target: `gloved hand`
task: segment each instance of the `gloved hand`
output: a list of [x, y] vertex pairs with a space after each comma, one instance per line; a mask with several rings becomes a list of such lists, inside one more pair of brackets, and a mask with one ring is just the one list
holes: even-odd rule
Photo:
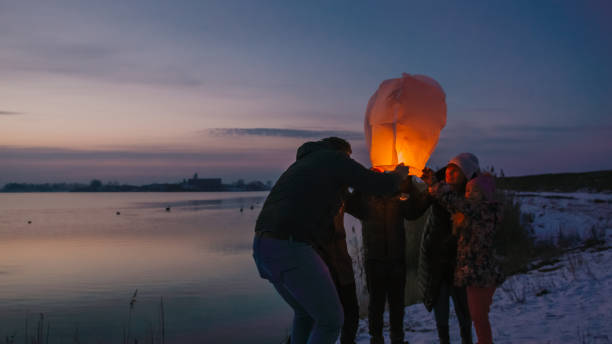
[[435, 172], [431, 169], [427, 167], [422, 170], [423, 172], [421, 178], [428, 186], [432, 186], [433, 184], [437, 182], [435, 175]]
[[450, 186], [444, 182], [437, 182], [428, 188], [430, 195], [436, 197], [440, 197], [444, 194], [450, 192], [452, 190]]
[[411, 194], [415, 191], [415, 187], [414, 187], [412, 178], [409, 176], [403, 180], [400, 185], [400, 192], [403, 193], [407, 194]]
[[451, 215], [451, 217], [453, 225], [452, 229], [453, 235], [458, 236], [459, 234], [459, 230], [464, 229], [462, 228], [467, 228], [468, 220], [466, 216], [462, 213], [460, 212], [456, 212]]
[[397, 165], [394, 171], [396, 173], [402, 178], [402, 180], [406, 179], [409, 173], [409, 167], [402, 164]]

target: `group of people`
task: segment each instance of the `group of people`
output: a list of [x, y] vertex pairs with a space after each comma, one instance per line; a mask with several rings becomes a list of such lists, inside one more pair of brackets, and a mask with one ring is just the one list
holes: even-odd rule
[[493, 253], [493, 240], [496, 224], [500, 221], [501, 209], [494, 199], [494, 178], [480, 171], [477, 159], [473, 154], [463, 153], [451, 159], [445, 168], [436, 172], [427, 168], [420, 173], [428, 188], [418, 188], [409, 175], [409, 167], [400, 165], [392, 172], [383, 173], [375, 168], [367, 169], [351, 158], [351, 145], [341, 138], [331, 137], [318, 141], [305, 143], [297, 151], [296, 161], [283, 173], [270, 192], [256, 222], [253, 255], [261, 277], [270, 281], [280, 295], [294, 311], [291, 344], [335, 343], [339, 336], [342, 344], [355, 343], [359, 317], [359, 311], [352, 262], [347, 249], [343, 219], [346, 212], [361, 220], [369, 301], [368, 314], [370, 340], [372, 344], [383, 344], [383, 314], [387, 303], [389, 307], [390, 337], [392, 344], [406, 343], [403, 325], [406, 276], [404, 220], [415, 220], [431, 209], [422, 235], [419, 256], [418, 284], [421, 290], [425, 307], [434, 313], [440, 343], [449, 343], [449, 299], [452, 298], [459, 323], [462, 343], [472, 343], [472, 320], [480, 343], [492, 343], [488, 314], [495, 289], [504, 279]]

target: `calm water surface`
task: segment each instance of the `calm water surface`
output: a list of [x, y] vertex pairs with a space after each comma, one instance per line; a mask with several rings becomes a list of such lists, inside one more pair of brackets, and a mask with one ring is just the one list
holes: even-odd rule
[[[34, 193], [0, 194], [0, 337], [16, 334], [17, 342], [22, 342], [27, 319], [29, 333], [34, 336], [39, 315], [43, 313], [50, 326], [50, 343], [73, 342], [77, 332], [81, 343], [122, 343], [124, 328], [142, 343], [159, 330], [160, 298], [163, 297], [167, 343], [278, 343], [291, 326], [292, 311], [274, 292], [270, 284], [258, 277], [251, 255], [254, 223], [267, 193], [263, 192], [239, 193]], [[130, 315], [130, 301], [137, 288], [136, 301]]]

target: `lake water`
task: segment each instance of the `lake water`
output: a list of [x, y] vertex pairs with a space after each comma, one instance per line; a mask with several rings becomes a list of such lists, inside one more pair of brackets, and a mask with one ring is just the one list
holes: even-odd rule
[[[50, 343], [73, 343], [77, 336], [80, 343], [122, 343], [125, 335], [142, 343], [149, 343], [152, 337], [160, 339], [160, 301], [162, 296], [166, 343], [279, 343], [291, 327], [292, 313], [268, 282], [259, 278], [252, 259], [252, 241], [254, 224], [267, 192], [245, 192], [241, 193], [32, 193], [0, 194], [0, 340], [15, 334], [16, 343], [22, 343], [27, 326], [30, 336], [36, 335], [40, 314], [44, 314], [45, 337], [48, 324]], [[129, 304], [138, 289], [132, 309]]]

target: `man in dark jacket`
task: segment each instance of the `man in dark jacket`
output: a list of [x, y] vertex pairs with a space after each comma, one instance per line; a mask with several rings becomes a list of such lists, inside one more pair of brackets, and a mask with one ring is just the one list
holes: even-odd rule
[[[453, 285], [457, 246], [457, 239], [452, 233], [452, 223], [450, 213], [440, 204], [434, 201], [422, 235], [420, 251], [418, 274], [418, 284], [423, 296], [423, 302], [428, 311], [434, 310], [439, 339], [441, 344], [450, 343], [449, 330], [449, 298], [453, 299], [454, 308], [459, 322], [462, 342], [464, 344], [472, 344], [471, 323], [465, 287], [457, 287]], [[479, 169], [477, 158], [469, 153], [462, 153], [450, 160], [447, 167], [437, 172], [435, 178], [429, 180], [430, 185], [435, 179], [444, 180], [451, 186], [456, 193], [464, 195], [466, 182], [476, 175]]]
[[405, 251], [405, 233], [404, 220], [416, 220], [429, 206], [430, 201], [428, 195], [414, 192], [415, 188], [409, 179], [402, 185], [402, 191], [411, 195], [407, 200], [397, 197], [368, 195], [357, 191], [348, 197], [346, 204], [346, 212], [354, 216], [362, 221], [363, 244], [365, 251], [365, 264], [367, 285], [370, 298], [368, 312], [370, 340], [370, 344], [383, 344], [383, 314], [387, 301], [389, 306], [390, 335], [392, 344], [404, 343], [404, 331], [403, 327], [404, 309], [404, 294], [406, 274]]
[[333, 219], [339, 212], [344, 190], [349, 187], [366, 192], [383, 195], [392, 195], [398, 193], [402, 181], [408, 173], [408, 167], [400, 166], [394, 173], [384, 174], [371, 172], [349, 157], [352, 151], [347, 141], [337, 138], [329, 138], [314, 142], [307, 142], [298, 149], [296, 161], [283, 173], [270, 192], [256, 221], [253, 255], [261, 277], [269, 280], [281, 296], [293, 309], [295, 313], [291, 338], [293, 343], [330, 344], [335, 342], [344, 320], [341, 303], [327, 267], [313, 247], [325, 246], [334, 240], [334, 232], [330, 230]]

